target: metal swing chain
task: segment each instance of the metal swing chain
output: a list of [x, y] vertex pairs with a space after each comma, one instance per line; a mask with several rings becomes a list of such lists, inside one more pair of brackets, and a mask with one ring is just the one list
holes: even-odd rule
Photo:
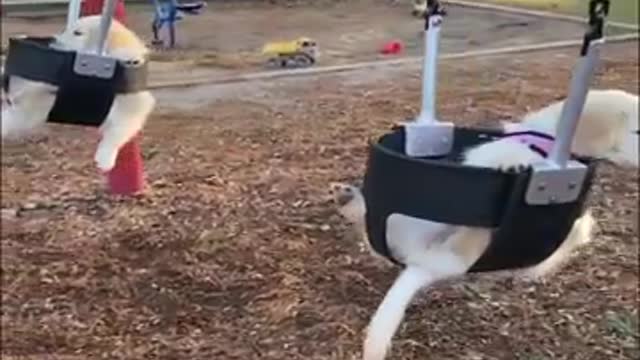
[[608, 16], [610, 8], [610, 0], [592, 0], [589, 5], [589, 29], [584, 37], [583, 44], [580, 52], [581, 56], [586, 56], [592, 41], [600, 39], [604, 37], [604, 28], [605, 18]]
[[425, 22], [424, 29], [425, 31], [429, 30], [430, 26], [430, 19], [434, 16], [444, 17], [448, 14], [442, 5], [439, 0], [427, 0], [427, 8], [424, 14], [424, 18]]

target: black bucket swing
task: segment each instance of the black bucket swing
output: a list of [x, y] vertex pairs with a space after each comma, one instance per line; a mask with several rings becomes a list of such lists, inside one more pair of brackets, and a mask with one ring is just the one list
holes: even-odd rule
[[[106, 118], [111, 108], [116, 95], [143, 91], [147, 89], [148, 62], [132, 63], [121, 61], [105, 54], [106, 42], [116, 4], [116, 0], [106, 0], [101, 17], [99, 39], [93, 51], [86, 52], [62, 50], [54, 47], [55, 37], [29, 37], [23, 36], [10, 38], [7, 57], [4, 65], [3, 84], [4, 92], [9, 90], [11, 76], [18, 76], [28, 80], [50, 84], [57, 87], [55, 102], [48, 116], [47, 122], [96, 127], [100, 126]], [[66, 28], [71, 29], [79, 17], [81, 0], [70, 0]]]
[[603, 41], [604, 22], [609, 10], [609, 0], [591, 0], [589, 8], [589, 27], [584, 39], [578, 64], [574, 70], [567, 99], [564, 105], [552, 149], [544, 161], [535, 164], [526, 170], [506, 172], [488, 168], [465, 166], [460, 163], [464, 151], [471, 147], [509, 136], [501, 131], [458, 126], [436, 120], [435, 103], [439, 32], [445, 12], [438, 0], [429, 0], [425, 20], [425, 55], [423, 65], [423, 84], [422, 107], [417, 119], [384, 135], [370, 145], [368, 162], [363, 187], [366, 209], [366, 230], [373, 250], [399, 265], [389, 250], [386, 237], [387, 218], [394, 213], [446, 224], [493, 229], [490, 245], [468, 272], [481, 272], [517, 269], [536, 265], [548, 258], [565, 240], [576, 219], [583, 214], [596, 166], [596, 159], [572, 157], [570, 149]]

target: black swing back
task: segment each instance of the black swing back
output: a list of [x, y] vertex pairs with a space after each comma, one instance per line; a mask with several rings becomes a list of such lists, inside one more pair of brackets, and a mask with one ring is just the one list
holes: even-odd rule
[[74, 67], [80, 54], [76, 52], [57, 49], [51, 46], [55, 40], [51, 37], [22, 37], [10, 39], [8, 53], [5, 64], [5, 73], [3, 77], [3, 88], [8, 91], [10, 76], [18, 76], [29, 80], [50, 84], [58, 87], [54, 104], [48, 116], [48, 122], [89, 126], [100, 126], [109, 113], [117, 94], [131, 93], [146, 90], [148, 69], [146, 61], [142, 64], [128, 64], [118, 61], [113, 64], [114, 68], [110, 77], [89, 76], [78, 73]]
[[417, 218], [456, 225], [488, 228], [493, 230], [492, 242], [486, 252], [471, 268], [469, 272], [478, 272], [527, 267], [541, 262], [553, 253], [562, 243], [570, 231], [576, 219], [583, 213], [596, 163], [590, 159], [580, 159], [588, 168], [588, 173], [578, 198], [575, 202], [547, 205], [530, 205], [524, 200], [531, 175], [531, 171], [515, 172], [502, 172], [494, 169], [464, 166], [459, 163], [464, 149], [500, 138], [502, 133], [497, 131], [467, 128], [456, 128], [453, 150], [446, 158], [418, 158], [407, 156], [404, 152], [404, 128], [397, 128], [371, 145], [363, 189], [367, 209], [366, 218], [367, 230], [372, 247], [379, 253], [396, 262], [387, 246], [386, 233], [386, 223], [389, 215], [397, 213]]

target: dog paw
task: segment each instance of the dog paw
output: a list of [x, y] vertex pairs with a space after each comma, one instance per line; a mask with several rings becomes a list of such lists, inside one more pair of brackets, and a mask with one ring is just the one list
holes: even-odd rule
[[515, 278], [516, 282], [527, 285], [536, 285], [538, 284], [543, 285], [547, 283], [548, 279], [547, 274], [536, 271], [528, 271], [530, 272], [525, 271]]
[[109, 151], [111, 150], [98, 149], [95, 155], [94, 160], [97, 166], [101, 171], [106, 172], [110, 171], [115, 165], [117, 157], [117, 152]]
[[501, 171], [511, 173], [518, 173], [526, 171], [530, 166], [528, 165], [518, 164], [514, 164], [516, 165], [511, 165], [505, 166], [500, 168]]

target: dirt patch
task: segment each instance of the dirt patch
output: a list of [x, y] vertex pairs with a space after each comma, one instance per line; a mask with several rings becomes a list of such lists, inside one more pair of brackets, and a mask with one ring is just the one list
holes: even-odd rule
[[[263, 45], [268, 41], [290, 40], [303, 36], [313, 37], [321, 47], [317, 65], [333, 65], [384, 58], [379, 52], [385, 42], [398, 39], [405, 44], [405, 55], [419, 55], [422, 50], [422, 21], [411, 16], [409, 4], [403, 2], [393, 3], [381, 0], [360, 0], [345, 2], [322, 2], [304, 6], [278, 6], [255, 2], [211, 3], [201, 15], [187, 16], [178, 24], [178, 48], [170, 51], [158, 51], [152, 55], [156, 62], [177, 62], [171, 73], [173, 77], [196, 77], [205, 70], [220, 73], [262, 69], [267, 61], [259, 53]], [[442, 51], [448, 53], [485, 48], [492, 48], [580, 38], [583, 32], [583, 26], [575, 23], [451, 6], [443, 31]], [[8, 15], [3, 20], [2, 42], [5, 46], [8, 37], [18, 34], [52, 34], [63, 28], [65, 16], [29, 18]], [[149, 5], [134, 4], [128, 6], [128, 24], [139, 34], [149, 41], [152, 9]], [[154, 72], [153, 79], [163, 79], [167, 72]]]
[[[298, 82], [244, 85], [219, 94], [213, 102], [171, 111], [168, 107], [154, 116], [146, 129], [143, 144], [151, 191], [138, 199], [114, 199], [103, 195], [100, 180], [91, 162], [95, 133], [71, 127], [52, 126], [22, 143], [2, 146], [2, 355], [34, 358], [129, 359], [358, 359], [364, 328], [396, 272], [374, 261], [349, 235], [349, 231], [325, 199], [328, 181], [356, 181], [362, 177], [366, 154], [366, 139], [417, 113], [419, 78], [402, 72], [372, 81], [344, 74]], [[392, 359], [495, 359], [637, 359], [638, 247], [638, 174], [604, 164], [599, 173], [591, 203], [600, 224], [595, 242], [546, 283], [524, 284], [478, 278], [470, 282], [444, 284], [424, 293], [408, 311], [408, 319], [395, 340]], [[442, 116], [461, 124], [477, 124], [515, 116], [564, 96], [574, 52], [454, 61], [443, 64], [439, 106]], [[638, 61], [634, 45], [612, 45], [598, 77], [598, 86], [638, 90]]]

